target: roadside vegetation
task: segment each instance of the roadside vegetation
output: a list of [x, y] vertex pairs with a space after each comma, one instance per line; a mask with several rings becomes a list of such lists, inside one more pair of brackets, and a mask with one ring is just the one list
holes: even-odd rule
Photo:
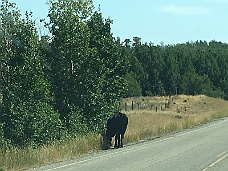
[[[142, 140], [151, 140], [168, 134], [169, 133], [182, 130], [186, 128], [191, 128], [197, 125], [204, 124], [215, 119], [216, 119], [228, 116], [228, 101], [217, 98], [213, 98], [202, 95], [192, 96], [179, 95], [175, 96], [168, 96], [158, 97], [160, 96], [150, 97], [128, 98], [122, 100], [123, 104], [128, 103], [129, 108], [126, 112], [123, 108], [122, 112], [126, 113], [129, 118], [129, 124], [126, 132], [124, 141], [125, 145], [138, 142]], [[28, 168], [36, 167], [48, 164], [78, 157], [101, 150], [100, 145], [100, 134], [91, 134], [89, 135], [75, 138], [61, 142], [54, 142], [51, 144], [35, 148], [30, 147], [20, 148], [14, 146], [10, 146], [1, 150], [0, 161], [0, 168], [4, 168], [6, 170], [22, 170]], [[139, 103], [144, 107], [145, 104], [152, 104], [153, 108], [140, 109], [136, 108], [132, 110], [130, 108], [132, 101]], [[170, 99], [170, 104], [165, 109], [165, 105]], [[160, 108], [156, 112], [156, 105]], [[161, 111], [161, 106], [163, 107]]]

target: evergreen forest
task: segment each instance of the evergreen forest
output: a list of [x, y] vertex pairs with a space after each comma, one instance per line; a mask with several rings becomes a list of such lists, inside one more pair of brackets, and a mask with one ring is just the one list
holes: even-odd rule
[[151, 42], [142, 43], [141, 37], [128, 38], [123, 41], [113, 35], [111, 30], [112, 20], [103, 18], [101, 10], [96, 11], [91, 0], [49, 0], [48, 22], [43, 19], [39, 21], [50, 32], [46, 35], [40, 33], [36, 23], [32, 18], [32, 12], [27, 12], [22, 15], [16, 5], [8, 0], [2, 0], [0, 15], [0, 147], [8, 143], [20, 146], [32, 145], [37, 146], [49, 143], [63, 139], [100, 131], [104, 126], [108, 117], [114, 112], [119, 110], [119, 102], [123, 97], [148, 96], [163, 96], [180, 94], [193, 95], [203, 94], [228, 100], [228, 44], [213, 40], [207, 42], [202, 40], [171, 45], [156, 45]]

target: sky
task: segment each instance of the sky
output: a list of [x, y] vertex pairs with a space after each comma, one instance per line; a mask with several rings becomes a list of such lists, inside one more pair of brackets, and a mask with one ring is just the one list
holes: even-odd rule
[[[224, 43], [228, 43], [228, 0], [93, 0], [94, 5], [97, 10], [100, 4], [100, 8], [104, 18], [108, 18], [113, 19], [112, 32], [115, 37], [120, 37], [123, 42], [126, 39], [132, 39], [136, 36], [141, 38], [142, 42], [151, 42], [155, 44], [161, 44], [162, 41], [165, 44], [174, 44], [183, 43], [200, 40], [208, 42], [212, 40], [220, 41]], [[35, 20], [38, 20], [47, 16], [49, 6], [46, 4], [46, 0], [10, 0], [10, 2], [15, 2], [23, 15], [25, 11], [32, 11]]]

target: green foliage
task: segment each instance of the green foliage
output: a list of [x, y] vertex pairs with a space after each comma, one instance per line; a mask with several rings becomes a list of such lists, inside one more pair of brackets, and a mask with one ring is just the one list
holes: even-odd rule
[[200, 94], [206, 94], [209, 90], [211, 93], [212, 89], [212, 84], [209, 78], [205, 75], [201, 76], [196, 73], [187, 72], [182, 78], [181, 87], [181, 89], [184, 93], [185, 94], [195, 95]]
[[3, 123], [4, 138], [11, 140], [12, 143], [21, 145], [32, 144], [43, 144], [57, 137], [56, 129], [60, 123], [59, 122], [58, 114], [54, 112], [50, 104], [52, 100], [49, 83], [45, 78], [38, 48], [38, 35], [35, 27], [35, 23], [31, 20], [32, 13], [26, 13], [25, 19], [21, 19], [19, 12], [15, 6], [7, 1], [3, 1], [3, 5], [1, 7], [1, 30], [3, 33], [1, 36], [2, 43], [5, 47], [0, 51], [1, 61], [1, 76], [2, 82], [1, 86], [3, 98], [0, 113], [0, 119]]
[[5, 137], [11, 139], [11, 141], [15, 144], [23, 145], [27, 144], [36, 145], [40, 145], [46, 143], [50, 141], [58, 138], [58, 128], [60, 127], [60, 123], [58, 121], [58, 116], [48, 104], [39, 102], [35, 103], [26, 102], [19, 104], [10, 110], [11, 118], [6, 118], [10, 121], [6, 122], [7, 126], [5, 129]]
[[[105, 121], [111, 110], [115, 110], [115, 108], [119, 98], [123, 96], [124, 91], [126, 88], [123, 77], [126, 73], [125, 60], [121, 58], [121, 51], [120, 42], [113, 37], [111, 33], [111, 19], [104, 20], [100, 12], [92, 12], [92, 3], [89, 1], [52, 1], [49, 13], [50, 21], [49, 27], [52, 34], [53, 35], [51, 45], [52, 54], [49, 59], [47, 59], [51, 67], [50, 75], [52, 87], [54, 94], [54, 107], [59, 111], [61, 120], [64, 122], [64, 126], [71, 130], [73, 124], [75, 132], [78, 132], [74, 126], [84, 124], [90, 130], [97, 130], [104, 126]], [[78, 111], [73, 110], [75, 107], [79, 109], [82, 116], [74, 118]]]
[[140, 86], [136, 79], [130, 74], [128, 74], [130, 73], [126, 74], [125, 78], [127, 82], [128, 86], [128, 90], [126, 95], [128, 96], [126, 97], [137, 97], [142, 96], [142, 91]]
[[[48, 57], [47, 61], [50, 68], [50, 77], [52, 88], [54, 95], [54, 106], [57, 111], [59, 111], [61, 119], [65, 127], [70, 127], [70, 112], [71, 106], [78, 106], [81, 108], [83, 108], [85, 104], [85, 98], [88, 98], [89, 94], [85, 91], [85, 87], [88, 87], [91, 83], [91, 81], [87, 79], [87, 73], [91, 74], [89, 68], [90, 56], [93, 52], [88, 48], [89, 38], [89, 29], [84, 21], [88, 16], [91, 12], [90, 7], [85, 1], [76, 2], [78, 1], [66, 1], [62, 2], [58, 1], [51, 1], [51, 5], [50, 10], [48, 15], [50, 19], [49, 27], [52, 34], [52, 40], [50, 44], [52, 54]], [[80, 7], [84, 5], [85, 9]]]

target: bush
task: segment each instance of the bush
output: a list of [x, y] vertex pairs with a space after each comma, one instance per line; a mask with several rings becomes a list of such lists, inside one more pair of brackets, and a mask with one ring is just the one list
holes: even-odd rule
[[39, 102], [37, 103], [20, 103], [15, 107], [11, 107], [11, 111], [5, 112], [8, 110], [1, 110], [3, 113], [3, 118], [5, 122], [0, 129], [5, 132], [4, 138], [10, 140], [13, 144], [20, 145], [41, 145], [47, 143], [52, 140], [58, 138], [59, 128], [61, 124], [60, 122], [58, 113], [55, 112], [50, 105], [45, 103]]
[[71, 107], [69, 121], [69, 127], [68, 132], [71, 133], [69, 134], [74, 136], [79, 135], [83, 135], [87, 133], [88, 133], [88, 128], [84, 118], [83, 119], [82, 111], [77, 107]]
[[225, 94], [222, 90], [216, 89], [218, 90], [211, 90], [206, 92], [205, 94], [208, 96], [216, 98], [225, 98]]
[[135, 78], [130, 74], [128, 74], [130, 73], [126, 74], [125, 78], [127, 82], [128, 86], [127, 97], [137, 97], [142, 96], [142, 90], [139, 84]]

